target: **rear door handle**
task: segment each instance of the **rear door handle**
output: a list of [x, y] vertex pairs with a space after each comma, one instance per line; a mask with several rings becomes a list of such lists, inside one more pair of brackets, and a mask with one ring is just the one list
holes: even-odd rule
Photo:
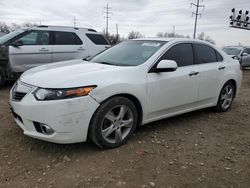
[[191, 71], [193, 72], [189, 73], [189, 76], [195, 76], [199, 74], [199, 72]]
[[217, 69], [219, 70], [223, 70], [227, 67], [224, 66], [222, 66]]

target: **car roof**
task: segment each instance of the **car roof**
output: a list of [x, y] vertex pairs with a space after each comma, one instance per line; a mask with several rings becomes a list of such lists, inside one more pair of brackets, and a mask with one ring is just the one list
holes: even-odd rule
[[246, 47], [238, 46], [227, 46], [223, 48], [233, 48], [241, 50], [245, 48]]
[[97, 33], [97, 31], [91, 28], [80, 28], [76, 27], [60, 26], [44, 25], [39, 25], [41, 26], [27, 27], [22, 28], [20, 29], [29, 30], [35, 29], [38, 30], [48, 30], [48, 29], [52, 31], [70, 31], [74, 30], [77, 31], [79, 30], [84, 32], [93, 33]]
[[163, 38], [156, 37], [152, 37], [150, 38], [144, 38], [132, 39], [135, 40], [144, 40], [148, 41], [146, 40], [151, 41], [162, 41], [171, 42], [169, 41], [174, 42], [197, 42], [206, 44], [210, 44], [210, 45], [212, 44], [203, 40], [196, 39], [184, 38], [169, 38], [161, 37]]

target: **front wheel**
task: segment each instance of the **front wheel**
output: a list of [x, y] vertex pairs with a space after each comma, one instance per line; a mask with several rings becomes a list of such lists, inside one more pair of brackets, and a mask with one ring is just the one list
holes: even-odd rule
[[101, 104], [101, 105], [97, 110], [94, 115], [91, 121], [89, 135], [90, 139], [98, 146], [101, 148], [112, 148], [117, 147], [125, 143], [134, 131], [137, 125], [138, 121], [138, 117], [137, 110], [135, 106], [132, 101], [124, 97], [114, 97], [110, 99]]
[[233, 102], [234, 97], [235, 93], [235, 87], [232, 82], [227, 82], [222, 88], [221, 92], [220, 93], [216, 107], [216, 110], [219, 112], [225, 112], [229, 110]]

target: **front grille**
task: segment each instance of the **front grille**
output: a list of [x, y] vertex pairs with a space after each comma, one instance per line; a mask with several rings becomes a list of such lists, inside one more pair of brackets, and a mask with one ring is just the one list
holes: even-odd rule
[[27, 84], [23, 83], [19, 81], [17, 81], [12, 90], [12, 100], [18, 102], [22, 100], [25, 96], [27, 94], [31, 91], [33, 87]]
[[21, 101], [23, 98], [27, 93], [20, 92], [14, 91], [13, 94], [13, 100], [17, 101]]

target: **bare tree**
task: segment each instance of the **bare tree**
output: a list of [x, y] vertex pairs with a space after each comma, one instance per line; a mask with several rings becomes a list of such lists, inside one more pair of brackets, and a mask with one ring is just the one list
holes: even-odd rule
[[9, 27], [10, 29], [10, 31], [14, 31], [20, 28], [21, 26], [20, 25], [15, 23], [11, 23]]
[[103, 30], [103, 34], [106, 38], [110, 44], [111, 46], [112, 44], [112, 46], [117, 44], [127, 39], [124, 39], [126, 38], [119, 36], [121, 35], [107, 33], [107, 36], [105, 30]]
[[158, 32], [156, 36], [160, 38], [164, 37], [164, 34], [161, 32], [159, 32], [159, 34]]
[[128, 35], [128, 39], [133, 39], [145, 37], [139, 32], [137, 31], [131, 31]]
[[22, 24], [10, 23], [12, 24], [7, 24], [4, 22], [0, 22], [0, 31], [7, 33], [11, 32], [18, 29], [22, 27], [32, 27], [37, 26], [37, 24], [29, 22], [26, 22]]
[[161, 38], [162, 37], [171, 38], [169, 37], [174, 38], [190, 38], [190, 36], [189, 35], [185, 36], [180, 34], [174, 33], [170, 33], [164, 32], [166, 33], [159, 32], [159, 34], [158, 32], [156, 36]]
[[199, 34], [198, 37], [199, 40], [203, 40], [208, 42], [212, 44], [216, 44], [215, 40], [213, 40], [210, 36], [206, 36], [204, 32], [203, 32]]
[[0, 31], [5, 33], [9, 33], [10, 31], [10, 27], [4, 22], [0, 22]]
[[212, 44], [216, 44], [215, 40], [214, 40], [209, 36], [208, 35], [205, 39], [205, 41], [210, 42]]
[[25, 22], [21, 25], [24, 27], [31, 27], [38, 26], [38, 24], [29, 22]]
[[203, 32], [199, 34], [198, 37], [199, 40], [204, 40], [205, 38], [205, 33]]

